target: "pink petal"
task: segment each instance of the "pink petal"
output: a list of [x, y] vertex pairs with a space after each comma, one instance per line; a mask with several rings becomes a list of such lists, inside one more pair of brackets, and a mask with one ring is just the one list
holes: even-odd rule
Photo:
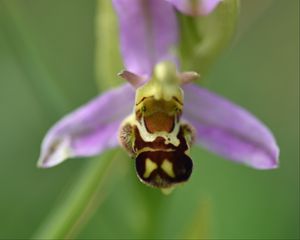
[[161, 0], [153, 0], [149, 1], [139, 0], [114, 0], [113, 3], [119, 18], [121, 45], [121, 50], [126, 70], [127, 70], [141, 76], [150, 76], [154, 65], [159, 62], [165, 60], [176, 61], [174, 56], [172, 53], [172, 47], [176, 45], [178, 37], [177, 30], [177, 22], [175, 12], [171, 4]]
[[51, 167], [60, 163], [66, 159], [72, 157], [94, 156], [100, 153], [106, 149], [114, 147], [118, 145], [117, 132], [121, 122], [132, 110], [134, 102], [134, 90], [128, 83], [118, 88], [108, 91], [71, 113], [67, 115], [55, 124], [47, 133], [42, 143], [41, 152], [38, 164], [39, 167]]
[[197, 133], [197, 142], [207, 149], [224, 157], [250, 166], [259, 169], [269, 169], [278, 167], [279, 149], [271, 132], [265, 125], [244, 109], [225, 99], [195, 85], [189, 84], [184, 87], [185, 91], [185, 99], [184, 118], [188, 120], [195, 128]]

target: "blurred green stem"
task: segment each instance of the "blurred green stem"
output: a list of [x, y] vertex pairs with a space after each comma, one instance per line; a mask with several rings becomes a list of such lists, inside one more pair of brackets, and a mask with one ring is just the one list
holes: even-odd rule
[[[88, 160], [89, 162], [78, 178], [78, 182], [74, 182], [72, 189], [66, 194], [67, 198], [60, 204], [57, 207], [38, 231], [34, 234], [33, 239], [64, 239], [75, 236], [86, 221], [95, 210], [97, 206], [108, 192], [103, 190], [106, 186], [106, 176], [110, 175], [110, 169], [113, 169], [114, 164], [118, 159], [117, 155], [119, 151], [114, 150], [102, 154], [100, 157]], [[98, 200], [97, 196], [100, 196], [102, 199]]]

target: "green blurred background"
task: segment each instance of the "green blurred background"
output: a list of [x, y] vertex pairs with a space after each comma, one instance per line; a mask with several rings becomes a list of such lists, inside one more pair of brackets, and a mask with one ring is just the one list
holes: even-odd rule
[[[195, 161], [195, 170], [189, 182], [176, 190], [168, 197], [159, 192], [143, 185], [136, 179], [133, 162], [124, 153], [106, 178], [103, 194], [97, 200], [99, 208], [94, 207], [90, 219], [81, 229], [78, 238], [138, 238], [142, 237], [161, 238], [206, 237], [221, 239], [299, 239], [299, 233], [299, 21], [299, 0], [243, 0], [239, 28], [232, 46], [219, 59], [206, 80], [207, 87], [247, 108], [266, 123], [276, 136], [281, 152], [279, 169], [270, 171], [259, 171], [232, 163], [198, 148], [194, 148], [192, 154]], [[0, 0], [0, 189], [0, 238], [29, 238], [36, 232], [55, 207], [65, 200], [67, 193], [87, 163], [99, 159], [70, 160], [55, 168], [46, 170], [37, 169], [36, 165], [41, 140], [49, 127], [63, 115], [84, 103], [97, 94], [95, 79], [95, 25], [96, 1], [76, 0]]]

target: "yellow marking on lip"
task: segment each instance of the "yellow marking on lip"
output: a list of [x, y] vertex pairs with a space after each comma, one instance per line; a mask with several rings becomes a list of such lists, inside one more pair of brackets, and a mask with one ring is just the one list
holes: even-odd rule
[[175, 174], [173, 168], [173, 162], [172, 164], [169, 160], [165, 159], [161, 165], [161, 167], [167, 175], [168, 175], [173, 178], [175, 177]]
[[151, 160], [152, 159], [147, 158], [145, 162], [145, 172], [143, 176], [144, 178], [148, 178], [155, 169], [157, 169], [157, 167], [158, 167], [156, 163]]

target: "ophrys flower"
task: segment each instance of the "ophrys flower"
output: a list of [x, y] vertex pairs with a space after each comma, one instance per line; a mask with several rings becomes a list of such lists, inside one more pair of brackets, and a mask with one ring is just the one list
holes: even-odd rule
[[[43, 142], [39, 163], [39, 167], [51, 167], [71, 157], [93, 156], [100, 153], [106, 149], [118, 146], [118, 128], [120, 132], [121, 143], [136, 160], [137, 174], [142, 181], [156, 187], [165, 188], [188, 179], [192, 170], [192, 162], [188, 152], [192, 143], [198, 144], [228, 159], [245, 164], [258, 169], [268, 169], [277, 167], [279, 151], [274, 138], [269, 130], [258, 120], [252, 115], [240, 107], [192, 83], [181, 86], [181, 82], [187, 82], [197, 75], [193, 73], [179, 73], [179, 62], [174, 51], [178, 43], [179, 36], [175, 10], [171, 2], [180, 10], [190, 8], [184, 8], [178, 3], [187, 3], [191, 1], [133, 0], [115, 0], [114, 5], [119, 16], [120, 24], [121, 49], [126, 70], [121, 75], [135, 87], [126, 84], [103, 94], [61, 120], [48, 132]], [[196, 13], [207, 14], [217, 6], [218, 1], [208, 1], [202, 0], [200, 4], [207, 4], [209, 11], [198, 11], [189, 12], [192, 16]]]
[[194, 134], [193, 127], [181, 120], [183, 108], [184, 96], [181, 84], [183, 78], [192, 80], [199, 75], [193, 73], [177, 74], [175, 65], [169, 62], [162, 62], [156, 65], [151, 79], [137, 89], [133, 113], [123, 121], [120, 130], [120, 142], [129, 153], [136, 160], [136, 170], [139, 177], [143, 182], [155, 187], [164, 188], [172, 187], [172, 185], [186, 181], [190, 176], [193, 164], [189, 155], [189, 151], [194, 139]]

